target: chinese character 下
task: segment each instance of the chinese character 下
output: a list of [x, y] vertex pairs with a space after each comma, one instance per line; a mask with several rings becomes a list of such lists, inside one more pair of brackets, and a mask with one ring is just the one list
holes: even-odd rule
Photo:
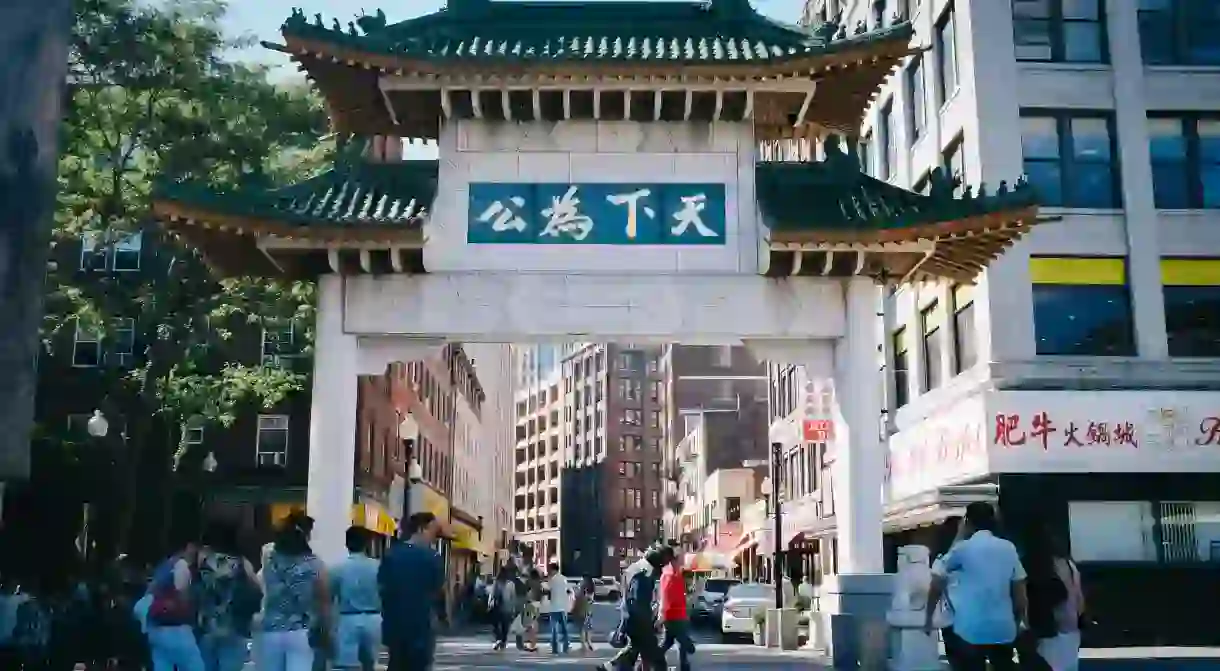
[[567, 234], [577, 241], [582, 241], [593, 231], [594, 223], [588, 216], [580, 213], [578, 207], [581, 201], [576, 197], [578, 186], [569, 186], [563, 197], [551, 197], [551, 206], [542, 210], [541, 214], [547, 218], [547, 223], [540, 235], [556, 237]]
[[993, 442], [998, 446], [1014, 447], [1024, 445], [1027, 438], [1024, 431], [1018, 431], [1020, 423], [1020, 416], [1016, 414], [1008, 415], [1000, 413], [995, 416], [995, 432]]
[[503, 204], [500, 200], [495, 201], [476, 219], [480, 222], [485, 223], [491, 222], [493, 231], [500, 232], [512, 229], [522, 233], [526, 230], [527, 222], [516, 212], [525, 206], [525, 199], [519, 196], [509, 197], [509, 204], [513, 207]]
[[698, 194], [691, 196], [681, 196], [682, 208], [671, 216], [679, 223], [672, 226], [671, 234], [677, 236], [683, 235], [689, 227], [694, 226], [697, 233], [703, 237], [714, 237], [718, 234], [703, 223], [700, 213], [706, 209], [707, 197], [703, 194]]
[[[615, 205], [627, 205], [627, 214], [626, 235], [627, 239], [636, 239], [638, 231], [637, 220], [638, 214], [638, 202], [640, 198], [648, 197], [651, 193], [650, 189], [644, 188], [630, 193], [606, 195], [606, 200]], [[655, 218], [655, 209], [644, 205], [643, 210], [645, 215], [651, 219]]]

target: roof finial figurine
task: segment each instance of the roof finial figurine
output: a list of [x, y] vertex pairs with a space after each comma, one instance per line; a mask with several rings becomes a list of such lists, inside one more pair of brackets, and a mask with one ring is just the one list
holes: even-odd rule
[[332, 18], [332, 31], [342, 33], [342, 26], [338, 18]]
[[929, 176], [929, 197], [939, 200], [945, 200], [952, 199], [954, 186], [953, 179], [943, 167], [936, 167], [931, 172]]
[[854, 34], [857, 35], [862, 35], [868, 32], [867, 21], [862, 20], [857, 23]]
[[835, 34], [839, 31], [840, 27], [837, 23], [832, 20], [828, 20], [820, 24], [814, 29], [813, 34], [825, 43], [829, 43], [835, 38]]
[[355, 23], [348, 21], [348, 34], [355, 37], [359, 35]]
[[987, 198], [986, 189], [986, 182], [980, 182], [976, 195], [976, 199], [981, 200]]
[[1009, 193], [1009, 187], [1007, 181], [1001, 181], [996, 194], [997, 197], [1006, 197]]
[[357, 25], [363, 30], [366, 35], [376, 32], [385, 28], [387, 24], [387, 19], [385, 14], [382, 10], [378, 9], [374, 16], [364, 15], [356, 19]]
[[324, 23], [323, 22], [322, 13], [316, 13], [314, 17], [315, 22], [315, 26], [319, 27], [323, 27]]

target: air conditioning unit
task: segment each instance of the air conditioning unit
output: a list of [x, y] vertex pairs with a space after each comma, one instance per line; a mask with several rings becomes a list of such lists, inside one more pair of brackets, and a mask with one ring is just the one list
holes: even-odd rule
[[260, 467], [284, 467], [286, 463], [287, 454], [282, 452], [266, 452], [257, 455], [257, 465]]

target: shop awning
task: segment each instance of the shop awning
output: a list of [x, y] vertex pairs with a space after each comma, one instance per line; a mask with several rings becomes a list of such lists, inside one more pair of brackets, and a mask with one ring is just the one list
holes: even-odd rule
[[397, 523], [380, 504], [374, 502], [358, 503], [352, 507], [351, 519], [354, 526], [361, 527], [383, 536], [392, 537], [397, 533]]
[[459, 520], [455, 519], [452, 524], [453, 537], [451, 543], [452, 548], [459, 550], [477, 553], [483, 552], [478, 530]]

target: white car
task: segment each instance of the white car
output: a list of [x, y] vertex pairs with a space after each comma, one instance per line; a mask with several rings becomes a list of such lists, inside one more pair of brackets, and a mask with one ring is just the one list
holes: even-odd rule
[[775, 603], [775, 592], [773, 586], [757, 583], [742, 583], [731, 586], [726, 595], [721, 614], [721, 632], [723, 636], [752, 635], [755, 627], [755, 618], [760, 613], [764, 613], [769, 608], [773, 608]]
[[595, 597], [601, 599], [612, 601], [616, 601], [622, 596], [622, 589], [617, 578], [611, 577], [594, 578]]
[[699, 588], [692, 594], [690, 610], [692, 620], [709, 620], [714, 622], [720, 618], [722, 605], [727, 591], [732, 587], [740, 584], [740, 580], [724, 578], [710, 578], [705, 580]]

